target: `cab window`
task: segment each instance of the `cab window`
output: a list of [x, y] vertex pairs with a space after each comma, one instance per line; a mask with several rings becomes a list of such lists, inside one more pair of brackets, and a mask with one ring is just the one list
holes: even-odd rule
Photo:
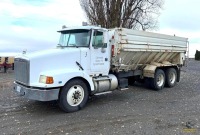
[[93, 39], [92, 46], [96, 47], [97, 48], [104, 46], [103, 45], [103, 32], [97, 31], [95, 31], [93, 35]]

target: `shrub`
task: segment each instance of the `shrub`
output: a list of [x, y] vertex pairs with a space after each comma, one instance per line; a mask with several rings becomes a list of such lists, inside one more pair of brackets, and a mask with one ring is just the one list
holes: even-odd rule
[[200, 51], [196, 50], [195, 59], [196, 60], [200, 60]]

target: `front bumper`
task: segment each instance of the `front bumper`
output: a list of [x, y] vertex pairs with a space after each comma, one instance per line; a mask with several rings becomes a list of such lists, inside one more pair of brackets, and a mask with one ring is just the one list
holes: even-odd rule
[[58, 88], [54, 88], [46, 90], [44, 90], [39, 88], [35, 89], [37, 88], [29, 88], [25, 86], [21, 85], [16, 82], [14, 82], [14, 91], [18, 93], [17, 94], [24, 97], [28, 99], [40, 101], [47, 101], [58, 100], [59, 94], [60, 89]]

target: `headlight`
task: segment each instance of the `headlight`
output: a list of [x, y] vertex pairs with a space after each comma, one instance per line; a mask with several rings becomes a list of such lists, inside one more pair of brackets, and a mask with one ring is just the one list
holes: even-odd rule
[[49, 84], [53, 84], [54, 82], [53, 77], [48, 76], [40, 75], [39, 82], [42, 83]]

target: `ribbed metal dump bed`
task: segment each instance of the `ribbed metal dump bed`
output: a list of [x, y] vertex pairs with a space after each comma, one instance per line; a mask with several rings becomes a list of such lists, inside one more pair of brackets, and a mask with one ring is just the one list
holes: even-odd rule
[[186, 52], [187, 48], [187, 43], [188, 39], [186, 38], [179, 37], [175, 36], [171, 36], [162, 34], [153, 33], [149, 32], [139, 31], [129, 29], [121, 28], [116, 28], [115, 31], [115, 37], [118, 37], [116, 38], [115, 38], [119, 44], [119, 47], [125, 51], [147, 51], [172, 52]]
[[114, 54], [112, 51], [112, 60], [111, 64], [113, 68], [111, 69], [114, 70], [118, 71], [125, 70], [129, 70], [142, 69], [147, 65], [153, 63], [151, 62], [164, 63], [170, 63], [173, 65], [183, 65], [185, 58], [185, 54], [187, 50], [188, 40], [189, 39], [180, 37], [154, 33], [141, 31], [132, 30], [132, 29], [119, 28], [115, 28], [110, 31], [110, 36], [112, 36], [111, 41], [111, 45], [114, 45], [114, 48], [111, 49], [114, 50]]

